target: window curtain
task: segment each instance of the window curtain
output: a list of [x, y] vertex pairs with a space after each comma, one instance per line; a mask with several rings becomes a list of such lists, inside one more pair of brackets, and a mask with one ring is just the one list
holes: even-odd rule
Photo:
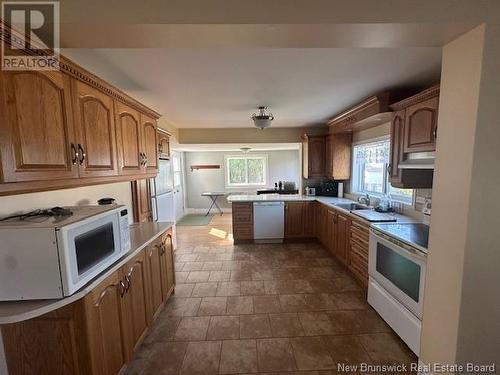
[[356, 160], [360, 163], [389, 163], [389, 141], [383, 140], [385, 141], [376, 142], [358, 146], [356, 152]]

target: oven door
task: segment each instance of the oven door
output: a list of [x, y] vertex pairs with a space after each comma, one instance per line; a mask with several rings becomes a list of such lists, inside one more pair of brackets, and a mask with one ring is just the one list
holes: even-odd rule
[[63, 227], [58, 230], [58, 246], [60, 261], [63, 286], [65, 296], [71, 295], [104, 270], [122, 256], [121, 248], [119, 215], [116, 212], [112, 211], [103, 214], [94, 216], [70, 225]]
[[375, 280], [391, 295], [421, 320], [422, 316], [423, 302], [423, 296], [425, 280], [426, 266], [426, 256], [419, 251], [398, 241], [398, 243], [393, 242], [388, 238], [381, 234], [380, 235], [372, 230], [370, 233], [369, 254], [369, 274]]

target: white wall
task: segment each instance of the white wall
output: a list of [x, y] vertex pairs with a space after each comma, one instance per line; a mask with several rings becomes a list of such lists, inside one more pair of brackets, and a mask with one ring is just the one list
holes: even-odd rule
[[[185, 188], [187, 209], [207, 209], [210, 203], [209, 198], [201, 196], [201, 193], [207, 191], [220, 191], [230, 193], [239, 192], [254, 192], [258, 189], [249, 189], [245, 188], [239, 189], [225, 187], [224, 155], [234, 155], [239, 153], [229, 152], [185, 152], [186, 187]], [[268, 155], [269, 171], [269, 176], [268, 187], [273, 187], [275, 182], [282, 181], [295, 181], [298, 187], [300, 178], [300, 173], [299, 150], [281, 150], [277, 151], [270, 151], [256, 152], [252, 154]], [[212, 164], [221, 165], [220, 169], [197, 170], [191, 171], [190, 166], [198, 164]], [[221, 207], [229, 208], [230, 206], [224, 198], [219, 201]]]
[[498, 245], [498, 224], [499, 200], [491, 198], [498, 194], [500, 179], [498, 163], [498, 151], [500, 147], [500, 126], [498, 118], [498, 102], [500, 87], [497, 71], [499, 51], [498, 30], [495, 44], [489, 46], [496, 53], [490, 56], [489, 76], [485, 80], [483, 49], [485, 26], [480, 26], [445, 46], [443, 52], [443, 60], [436, 160], [434, 177], [432, 221], [429, 242], [429, 251], [424, 302], [421, 348], [421, 360], [426, 363], [450, 363], [474, 361], [481, 363], [500, 362], [498, 340], [500, 335], [498, 286], [500, 282], [500, 274], [497, 267], [500, 262], [500, 249]]
[[0, 217], [6, 216], [14, 213], [25, 212], [36, 209], [43, 208], [50, 208], [56, 206], [80, 205], [97, 204], [98, 199], [105, 197], [115, 198], [117, 203], [127, 205], [129, 210], [129, 221], [133, 221], [132, 208], [132, 198], [130, 182], [116, 183], [67, 189], [18, 195], [0, 197]]

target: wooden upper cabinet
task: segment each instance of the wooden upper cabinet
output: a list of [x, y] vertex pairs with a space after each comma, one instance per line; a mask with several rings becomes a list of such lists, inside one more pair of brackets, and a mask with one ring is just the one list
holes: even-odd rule
[[405, 111], [401, 110], [393, 113], [393, 118], [391, 124], [391, 135], [390, 144], [391, 152], [390, 156], [389, 175], [390, 181], [392, 185], [396, 187], [400, 186], [402, 182], [401, 178], [402, 176], [401, 169], [398, 168], [399, 164], [403, 161], [404, 150], [403, 152], [404, 141], [403, 139], [404, 135]]
[[131, 182], [133, 200], [134, 204], [134, 222], [144, 222], [153, 220], [150, 189], [150, 181], [147, 179], [142, 179]]
[[112, 176], [117, 174], [116, 137], [114, 111], [113, 99], [94, 88], [74, 79], [72, 83], [77, 141], [78, 162], [80, 165], [80, 177]]
[[120, 274], [115, 272], [99, 285], [89, 294], [84, 299], [87, 335], [89, 338], [89, 346], [91, 361], [92, 373], [97, 374], [118, 374], [124, 371], [127, 362], [125, 324], [124, 319], [127, 313], [123, 302], [124, 288], [123, 283], [120, 279]]
[[325, 139], [325, 177], [329, 178], [333, 178], [333, 136], [331, 135], [327, 135]]
[[146, 268], [145, 252], [141, 252], [125, 264], [122, 269], [126, 292], [124, 296], [123, 300], [127, 313], [124, 318], [127, 329], [127, 343], [126, 347], [127, 359], [131, 359], [133, 353], [136, 348], [142, 341], [146, 333], [149, 321], [148, 314], [148, 308], [149, 302], [148, 297], [148, 293], [150, 282]]
[[426, 152], [435, 151], [435, 146], [437, 131], [438, 108], [439, 100], [438, 96], [406, 108], [404, 134], [404, 152]]
[[305, 135], [303, 138], [303, 172], [304, 178], [320, 178], [325, 176], [325, 166], [326, 160], [325, 156], [326, 140], [326, 136], [311, 136]]
[[1, 182], [14, 182], [61, 179], [78, 177], [78, 170], [76, 158], [75, 138], [71, 105], [70, 78], [59, 72], [30, 71], [10, 72], [0, 71], [0, 157], [2, 166], [1, 177]]
[[141, 127], [139, 113], [135, 110], [120, 102], [115, 101], [115, 113], [117, 132], [118, 169], [120, 174], [142, 174], [145, 161], [142, 149]]
[[148, 116], [142, 114], [140, 115], [141, 123], [142, 147], [142, 151], [145, 156], [145, 162], [144, 166], [147, 173], [156, 173], [158, 169], [158, 148], [157, 125], [156, 120]]
[[346, 180], [350, 179], [351, 173], [352, 144], [352, 133], [340, 133], [331, 136], [331, 153], [332, 151], [331, 160], [331, 173], [330, 177], [336, 180]]
[[158, 138], [158, 152], [161, 157], [165, 158], [169, 158], [170, 156], [170, 136], [166, 133], [164, 131], [158, 130], [157, 136]]

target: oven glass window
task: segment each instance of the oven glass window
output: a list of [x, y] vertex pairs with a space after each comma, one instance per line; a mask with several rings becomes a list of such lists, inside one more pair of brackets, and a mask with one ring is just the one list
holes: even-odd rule
[[80, 275], [88, 270], [113, 253], [115, 249], [114, 242], [113, 223], [108, 223], [104, 225], [80, 235], [75, 238], [75, 246], [77, 262], [78, 274]]
[[399, 288], [399, 289], [418, 303], [419, 302], [420, 280], [421, 267], [416, 263], [402, 256], [396, 252], [380, 243], [378, 243], [377, 247], [376, 268], [377, 272], [381, 274]]

